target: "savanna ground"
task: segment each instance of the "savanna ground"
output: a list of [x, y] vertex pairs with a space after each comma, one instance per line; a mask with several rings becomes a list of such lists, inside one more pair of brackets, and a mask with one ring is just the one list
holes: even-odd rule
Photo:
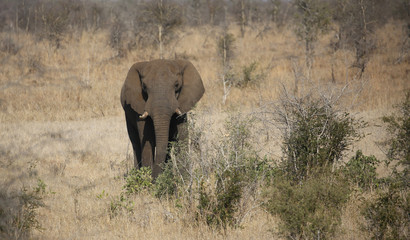
[[[259, 206], [247, 209], [239, 227], [229, 227], [223, 230], [206, 226], [205, 222], [195, 221], [188, 209], [178, 208], [177, 200], [170, 198], [157, 199], [146, 191], [133, 196], [133, 212], [112, 216], [110, 205], [123, 190], [124, 177], [133, 167], [133, 159], [119, 98], [121, 87], [130, 66], [135, 62], [159, 58], [160, 54], [157, 45], [146, 45], [123, 50], [109, 45], [113, 32], [108, 28], [98, 28], [91, 31], [72, 29], [61, 35], [57, 46], [54, 40], [41, 39], [23, 28], [14, 28], [0, 32], [0, 50], [0, 183], [2, 227], [7, 237], [41, 239], [281, 239], [278, 228], [280, 219]], [[333, 50], [334, 32], [330, 31], [320, 36], [316, 44], [311, 69], [305, 67], [305, 45], [296, 37], [292, 24], [281, 25], [256, 23], [246, 27], [242, 38], [240, 26], [232, 21], [227, 28], [208, 24], [194, 26], [184, 25], [174, 30], [172, 38], [164, 45], [164, 58], [186, 58], [194, 64], [202, 77], [206, 92], [194, 111], [197, 124], [203, 132], [203, 141], [210, 145], [219, 140], [221, 128], [232, 113], [247, 119], [266, 111], [266, 106], [278, 101], [284, 89], [297, 95], [316, 89], [313, 94], [340, 97], [338, 105], [354, 116], [367, 122], [368, 126], [361, 130], [366, 136], [345, 151], [342, 161], [347, 161], [359, 148], [366, 155], [373, 155], [382, 160], [387, 158], [379, 143], [388, 138], [381, 117], [393, 113], [393, 106], [401, 102], [406, 92], [410, 87], [408, 45], [408, 37], [403, 29], [405, 22], [391, 19], [377, 29], [372, 35], [377, 41], [363, 73], [359, 78], [360, 69], [351, 66], [355, 61], [355, 52], [350, 49]], [[240, 78], [243, 68], [255, 62], [255, 82], [244, 87], [231, 86], [229, 94], [224, 93], [222, 81], [224, 73], [218, 44], [224, 33], [230, 33], [234, 38], [230, 69]], [[250, 141], [259, 155], [278, 161], [282, 158], [280, 131], [270, 124], [264, 126], [256, 122], [247, 126], [253, 131]], [[337, 239], [367, 239], [370, 235], [362, 227], [363, 218], [359, 210], [359, 198], [351, 197], [343, 209], [340, 227], [333, 237]], [[22, 205], [22, 196], [41, 192], [40, 204]], [[390, 174], [387, 167], [380, 165], [376, 172], [381, 176]], [[15, 222], [26, 218], [32, 226], [27, 228]], [[32, 212], [33, 218], [23, 215]], [[30, 211], [26, 206], [36, 206]]]

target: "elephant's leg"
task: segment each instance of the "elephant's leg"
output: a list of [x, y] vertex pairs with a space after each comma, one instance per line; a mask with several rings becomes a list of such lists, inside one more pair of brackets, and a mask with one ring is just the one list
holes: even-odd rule
[[126, 113], [126, 121], [127, 129], [130, 140], [132, 144], [134, 156], [134, 167], [136, 168], [140, 168], [141, 166], [141, 147], [139, 135], [138, 130], [133, 123], [133, 119], [134, 120], [131, 116], [131, 119]]
[[145, 167], [153, 167], [154, 158], [155, 154], [155, 135], [154, 126], [152, 120], [149, 118], [144, 121], [140, 121], [137, 123], [138, 127], [139, 130], [140, 128], [140, 134], [142, 153], [142, 166]]

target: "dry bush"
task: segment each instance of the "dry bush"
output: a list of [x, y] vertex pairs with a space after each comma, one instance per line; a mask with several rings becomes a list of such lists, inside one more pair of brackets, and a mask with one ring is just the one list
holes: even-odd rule
[[136, 16], [134, 30], [136, 37], [139, 38], [139, 43], [148, 46], [156, 45], [159, 52], [159, 58], [164, 58], [165, 51], [164, 49], [165, 45], [168, 45], [171, 39], [175, 38], [175, 29], [179, 27], [182, 23], [181, 5], [178, 4], [172, 1], [164, 0], [154, 0], [156, 1], [147, 2], [140, 6], [141, 9], [138, 15]]
[[8, 184], [5, 184], [0, 190], [0, 236], [5, 239], [24, 239], [29, 238], [32, 234], [33, 230], [41, 231], [42, 229], [41, 223], [39, 222], [38, 209], [45, 206], [43, 200], [46, 194], [46, 185], [41, 179], [37, 179], [37, 186], [28, 189], [26, 186], [21, 187], [18, 191], [11, 193], [7, 191]]
[[3, 38], [0, 43], [0, 51], [8, 55], [16, 55], [19, 51], [21, 47], [17, 45], [16, 44], [14, 39], [7, 37], [5, 38]]
[[[175, 197], [182, 209], [187, 212], [193, 212], [188, 216], [200, 224], [204, 222], [212, 228], [223, 229], [240, 227], [247, 216], [252, 213], [260, 204], [260, 197], [259, 188], [267, 173], [267, 160], [259, 158], [250, 141], [252, 137], [252, 118], [244, 118], [236, 114], [232, 114], [226, 119], [223, 127], [219, 129], [220, 134], [209, 133], [210, 121], [199, 114], [194, 116], [190, 114], [189, 121], [189, 138], [188, 142], [175, 144], [172, 149], [170, 162], [163, 175], [158, 178], [156, 184], [162, 186], [155, 192], [158, 197]], [[207, 140], [211, 135], [214, 140], [211, 144]]]
[[118, 52], [118, 57], [125, 57], [124, 42], [123, 44], [124, 38], [125, 26], [123, 22], [120, 20], [118, 16], [117, 16], [110, 30], [109, 39], [109, 46]]

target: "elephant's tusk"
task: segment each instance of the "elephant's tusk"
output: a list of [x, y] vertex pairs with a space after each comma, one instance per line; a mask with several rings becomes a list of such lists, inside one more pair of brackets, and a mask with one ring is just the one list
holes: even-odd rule
[[141, 115], [139, 117], [140, 119], [144, 119], [149, 115], [147, 111], [146, 111]]
[[182, 115], [182, 113], [178, 107], [175, 112], [179, 115]]

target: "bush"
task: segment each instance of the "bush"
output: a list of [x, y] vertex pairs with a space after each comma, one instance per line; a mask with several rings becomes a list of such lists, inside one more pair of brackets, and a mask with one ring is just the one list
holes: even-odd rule
[[353, 141], [360, 137], [356, 129], [362, 126], [361, 122], [354, 120], [347, 112], [339, 112], [333, 108], [331, 104], [321, 99], [315, 100], [309, 97], [289, 99], [283, 100], [277, 111], [278, 115], [278, 121], [283, 125], [282, 132], [284, 136], [283, 145], [284, 158], [282, 162], [285, 172], [295, 181], [301, 181], [318, 171], [328, 171], [337, 161], [341, 159], [343, 153]]
[[317, 98], [311, 97], [319, 93], [311, 93], [300, 97], [288, 95], [286, 88], [279, 104], [275, 106], [274, 115], [282, 133], [283, 139], [282, 149], [283, 153], [282, 161], [272, 169], [269, 185], [265, 190], [266, 201], [265, 206], [270, 213], [279, 217], [282, 221], [280, 227], [282, 234], [291, 239], [329, 239], [333, 237], [341, 221], [342, 210], [350, 195], [351, 188], [341, 169], [337, 169], [337, 162], [342, 159], [344, 151], [348, 149], [351, 143], [361, 137], [357, 129], [365, 125], [361, 122], [354, 119], [346, 112], [337, 110], [334, 102], [322, 95]]
[[221, 227], [225, 229], [228, 225], [235, 226], [236, 222], [235, 214], [238, 210], [238, 204], [242, 196], [243, 187], [243, 183], [241, 178], [241, 174], [237, 171], [230, 169], [219, 176], [217, 176], [215, 193], [209, 192], [202, 181], [199, 188], [199, 202], [198, 206], [199, 212], [202, 218], [205, 218], [207, 225]]
[[264, 78], [264, 74], [260, 72], [257, 71], [258, 67], [258, 64], [255, 60], [248, 65], [243, 66], [242, 69], [242, 75], [239, 77], [234, 77], [230, 80], [228, 76], [226, 77], [227, 81], [232, 81], [235, 87], [244, 88], [251, 85], [256, 85], [258, 84], [260, 80]]
[[199, 210], [191, 216], [197, 221], [204, 222], [209, 226], [218, 229], [223, 229], [240, 226], [242, 220], [250, 207], [254, 206], [251, 202], [258, 198], [257, 190], [264, 177], [267, 170], [267, 160], [260, 159], [250, 144], [251, 136], [250, 127], [252, 123], [252, 118], [243, 118], [238, 115], [233, 115], [229, 117], [220, 133], [212, 144], [202, 144], [206, 135], [203, 126], [196, 123], [195, 117], [191, 115], [188, 119], [189, 140], [172, 144], [169, 161], [162, 174], [158, 177], [154, 186], [156, 197], [171, 196], [177, 196], [179, 207], [192, 213], [192, 208]]
[[0, 52], [6, 53], [11, 55], [15, 55], [19, 52], [22, 47], [17, 44], [14, 39], [13, 39], [9, 37], [8, 38], [4, 38], [0, 39]]
[[125, 51], [124, 53], [123, 44], [124, 39], [123, 35], [126, 30], [124, 23], [117, 17], [114, 22], [112, 26], [111, 26], [109, 38], [109, 46], [113, 49], [117, 51], [117, 56], [122, 57], [124, 57]]
[[354, 183], [359, 187], [365, 190], [371, 189], [377, 182], [376, 173], [376, 168], [380, 161], [376, 159], [373, 155], [371, 156], [366, 156], [358, 149], [355, 156], [351, 158], [344, 168], [344, 173], [347, 178]]
[[400, 105], [396, 107], [400, 115], [396, 116], [383, 117], [383, 121], [388, 124], [387, 130], [391, 134], [391, 138], [385, 143], [388, 147], [388, 154], [389, 162], [396, 160], [401, 165], [408, 171], [410, 164], [410, 91], [407, 91], [404, 101]]
[[267, 190], [268, 201], [265, 205], [266, 209], [272, 214], [279, 216], [282, 221], [280, 227], [282, 234], [291, 239], [331, 239], [340, 223], [341, 213], [343, 206], [348, 200], [350, 191], [347, 181], [336, 174], [324, 174], [324, 175], [308, 179], [300, 184], [294, 184], [285, 176], [277, 175], [274, 179], [271, 185]]
[[254, 119], [250, 118], [242, 118], [238, 116], [231, 115], [226, 122], [218, 142], [213, 147], [216, 151], [214, 162], [211, 166], [211, 170], [205, 180], [199, 182], [198, 187], [199, 199], [198, 208], [202, 218], [205, 219], [208, 225], [225, 228], [229, 226], [234, 227], [239, 227], [249, 208], [259, 203], [258, 189], [263, 182], [267, 175], [268, 169], [268, 161], [258, 157], [251, 144], [252, 135], [249, 127], [254, 123]]
[[137, 14], [137, 18], [135, 22], [136, 27], [135, 32], [140, 38], [144, 38], [149, 41], [158, 44], [159, 54], [161, 60], [164, 56], [164, 46], [171, 41], [174, 36], [175, 31], [182, 23], [182, 13], [180, 4], [173, 1], [161, 0], [157, 0], [153, 1], [149, 1], [141, 4], [141, 9], [142, 11]]
[[143, 167], [139, 169], [132, 169], [131, 171], [125, 179], [126, 183], [123, 188], [124, 188], [126, 194], [129, 195], [133, 194], [138, 193], [144, 190], [150, 190], [152, 186], [152, 175], [151, 177], [152, 172], [151, 168], [147, 167]]
[[37, 181], [37, 186], [30, 189], [22, 187], [19, 193], [15, 196], [8, 196], [5, 191], [1, 190], [0, 195], [0, 238], [9, 239], [24, 239], [29, 237], [31, 231], [34, 229], [41, 231], [42, 229], [41, 224], [37, 218], [37, 212], [39, 208], [44, 206], [43, 199], [46, 193], [46, 189], [47, 185], [39, 178]]
[[16, 229], [20, 230], [23, 233], [30, 231], [32, 229], [37, 229], [41, 230], [41, 225], [37, 218], [37, 214], [36, 210], [40, 207], [44, 206], [42, 199], [41, 192], [34, 189], [34, 191], [31, 191], [23, 187], [22, 192], [20, 197], [22, 206], [21, 210], [15, 218], [14, 217], [13, 224]]
[[225, 30], [224, 34], [220, 37], [217, 44], [218, 48], [218, 54], [220, 55], [222, 62], [222, 66], [227, 69], [230, 64], [230, 62], [234, 55], [234, 48], [235, 38], [233, 34], [229, 33]]
[[132, 195], [141, 193], [145, 191], [150, 192], [152, 189], [152, 172], [151, 168], [147, 167], [143, 167], [139, 169], [133, 168], [130, 172], [125, 178], [125, 183], [123, 187], [123, 192], [117, 197], [115, 197], [111, 200], [109, 208], [110, 217], [112, 218], [118, 215], [121, 211], [125, 210], [127, 212], [132, 212], [134, 207], [134, 203], [131, 199]]
[[60, 47], [63, 36], [67, 31], [69, 26], [69, 10], [60, 2], [56, 2], [58, 3], [53, 3], [49, 5], [45, 8], [40, 8], [40, 12], [42, 21], [41, 26], [42, 30], [39, 34], [40, 38], [44, 38], [52, 43], [58, 48]]
[[335, 22], [340, 26], [337, 34], [338, 42], [336, 45], [337, 48], [349, 48], [354, 50], [356, 59], [352, 66], [360, 69], [359, 76], [361, 77], [370, 59], [370, 57], [376, 48], [377, 44], [377, 40], [374, 35], [377, 25], [381, 26], [387, 21], [389, 13], [393, 8], [392, 6], [396, 4], [396, 1], [366, 0], [357, 1], [355, 0], [348, 0], [344, 1], [334, 1], [333, 5], [335, 10], [333, 16]]
[[124, 211], [129, 213], [133, 212], [134, 206], [134, 202], [130, 200], [126, 194], [122, 193], [117, 197], [111, 200], [109, 208], [109, 212], [110, 218], [113, 218], [119, 214], [119, 213]]
[[409, 237], [408, 227], [410, 223], [410, 219], [409, 215], [410, 209], [410, 195], [408, 190], [403, 186], [404, 182], [397, 182], [390, 185], [386, 191], [382, 191], [377, 195], [376, 199], [365, 202], [364, 208], [362, 213], [366, 218], [368, 225], [368, 230], [372, 235], [372, 239], [389, 239], [396, 240], [403, 239], [408, 239]]
[[160, 199], [164, 197], [168, 197], [177, 194], [177, 188], [180, 183], [176, 177], [174, 172], [173, 171], [172, 162], [169, 162], [165, 164], [164, 171], [159, 175], [155, 181], [155, 183], [153, 186], [154, 196]]
[[298, 36], [299, 40], [303, 42], [305, 46], [306, 66], [310, 69], [312, 66], [313, 57], [314, 51], [314, 46], [317, 40], [320, 33], [325, 33], [330, 25], [330, 12], [327, 6], [322, 1], [312, 0], [296, 0], [295, 3], [299, 12], [296, 15], [296, 35]]
[[409, 148], [410, 132], [410, 92], [407, 92], [405, 99], [398, 107], [400, 115], [398, 116], [385, 117], [383, 120], [388, 124], [388, 130], [392, 136], [386, 143], [388, 150], [388, 164], [394, 162], [393, 173], [386, 181], [387, 189], [379, 191], [375, 199], [371, 199], [365, 202], [363, 213], [367, 221], [369, 230], [372, 234], [373, 239], [409, 239], [408, 227], [410, 223], [410, 218], [409, 214], [410, 210], [409, 175], [410, 147]]

